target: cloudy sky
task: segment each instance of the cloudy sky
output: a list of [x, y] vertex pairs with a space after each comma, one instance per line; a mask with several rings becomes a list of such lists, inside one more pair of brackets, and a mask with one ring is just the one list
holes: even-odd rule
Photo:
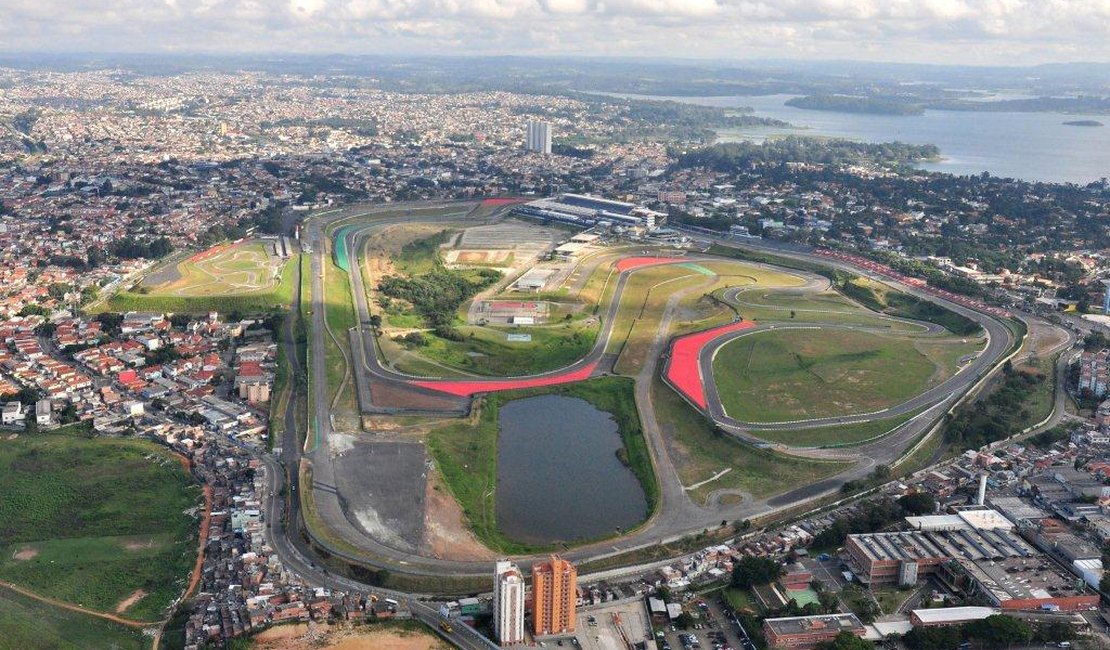
[[199, 52], [218, 53], [503, 54], [639, 56], [738, 60], [748, 58], [847, 58], [864, 60], [982, 64], [1029, 64], [1070, 61], [1110, 61], [1110, 0], [0, 0], [0, 50], [11, 52]]

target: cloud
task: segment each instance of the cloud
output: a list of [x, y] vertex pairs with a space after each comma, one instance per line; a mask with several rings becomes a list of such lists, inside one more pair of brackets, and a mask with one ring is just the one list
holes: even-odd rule
[[82, 0], [4, 0], [0, 13], [0, 48], [10, 51], [167, 51], [246, 52], [501, 54], [672, 56], [735, 59], [758, 57], [857, 58], [991, 64], [1083, 59], [1110, 61], [1110, 0]]

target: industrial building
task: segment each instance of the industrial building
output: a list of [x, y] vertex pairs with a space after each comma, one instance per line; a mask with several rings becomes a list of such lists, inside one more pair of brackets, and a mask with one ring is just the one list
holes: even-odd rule
[[768, 646], [772, 648], [787, 648], [799, 650], [806, 650], [814, 647], [823, 642], [832, 640], [843, 631], [848, 631], [863, 639], [866, 633], [865, 627], [855, 614], [847, 613], [766, 619], [763, 624], [763, 630]]
[[656, 224], [665, 214], [630, 203], [577, 194], [562, 194], [555, 197], [536, 200], [516, 207], [513, 211], [519, 215], [587, 227], [599, 225], [616, 225], [620, 226], [654, 228]]
[[854, 535], [848, 537], [846, 548], [848, 563], [862, 583], [873, 585], [895, 584], [905, 586], [916, 584], [920, 576], [933, 575], [956, 592], [1006, 610], [1050, 608], [1071, 611], [1087, 609], [1098, 605], [1098, 595], [1088, 591], [1080, 580], [1060, 569], [1013, 530], [1013, 524], [996, 511], [979, 508], [948, 515], [906, 518], [914, 530], [900, 532]]
[[507, 561], [498, 561], [495, 566], [493, 597], [493, 624], [495, 636], [502, 646], [521, 644], [525, 642], [524, 618], [525, 600], [525, 582], [522, 574], [516, 565]]
[[948, 607], [924, 609], [915, 609], [911, 611], [910, 622], [915, 627], [936, 627], [952, 625], [960, 625], [970, 622], [987, 618], [1002, 613], [998, 608], [971, 606], [963, 607]]
[[532, 569], [532, 589], [531, 606], [533, 621], [533, 634], [538, 637], [573, 633], [575, 629], [577, 594], [577, 570], [574, 565], [556, 555], [552, 555], [548, 561], [535, 564]]

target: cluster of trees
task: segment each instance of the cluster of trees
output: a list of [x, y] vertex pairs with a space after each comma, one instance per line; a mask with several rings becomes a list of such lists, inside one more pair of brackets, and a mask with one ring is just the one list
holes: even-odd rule
[[844, 140], [825, 140], [807, 137], [791, 136], [784, 138], [755, 143], [746, 141], [721, 143], [685, 152], [671, 150], [670, 155], [676, 159], [677, 168], [703, 167], [726, 173], [733, 173], [759, 166], [774, 165], [790, 162], [828, 165], [834, 167], [863, 163], [882, 164], [906, 164], [939, 156], [939, 149], [933, 145], [915, 145], [900, 143], [867, 143]]
[[730, 215], [722, 213], [715, 213], [701, 217], [697, 217], [681, 209], [674, 206], [667, 207], [668, 217], [668, 222], [697, 227], [704, 228], [721, 232], [728, 232], [730, 226], [738, 222]]
[[116, 240], [108, 244], [108, 252], [112, 255], [121, 259], [134, 259], [138, 258], [157, 259], [165, 256], [173, 251], [173, 245], [167, 237], [162, 236], [158, 238], [149, 240], [126, 237]]
[[956, 647], [963, 641], [971, 642], [975, 647], [993, 649], [1033, 643], [1038, 644], [1070, 640], [1076, 637], [1075, 630], [1070, 625], [1060, 622], [1039, 623], [1031, 625], [1025, 621], [1006, 615], [994, 615], [984, 619], [957, 626], [917, 627], [913, 629], [902, 638], [905, 643], [911, 650], [949, 650]]
[[823, 642], [815, 646], [815, 650], [874, 650], [874, 646], [871, 642], [863, 640], [852, 633], [847, 631], [841, 631], [833, 640], [829, 641]]
[[497, 282], [501, 273], [492, 269], [482, 269], [466, 273], [448, 270], [438, 265], [430, 273], [412, 277], [390, 276], [383, 278], [379, 284], [379, 291], [386, 296], [406, 301], [421, 315], [427, 325], [434, 329], [437, 336], [456, 341], [461, 337], [453, 325], [458, 310], [463, 303], [483, 289]]
[[230, 240], [237, 240], [247, 236], [246, 228], [241, 225], [226, 225], [216, 223], [198, 237], [197, 243], [203, 247], [208, 247], [223, 241]]
[[855, 113], [894, 115], [918, 115], [923, 114], [924, 110], [920, 105], [897, 99], [862, 96], [831, 94], [821, 94], [792, 98], [784, 103], [789, 106], [805, 109]]
[[1031, 414], [1028, 407], [1030, 397], [1047, 378], [1043, 373], [1017, 370], [1008, 363], [1004, 365], [1003, 380], [997, 389], [989, 396], [960, 409], [944, 431], [945, 440], [962, 448], [977, 448], [1019, 433], [1029, 420]]
[[973, 320], [939, 305], [902, 292], [892, 291], [887, 292], [881, 297], [871, 288], [855, 282], [856, 276], [840, 273], [834, 280], [834, 284], [842, 293], [873, 310], [893, 316], [935, 323], [960, 336], [975, 336], [981, 333], [981, 326]]
[[[877, 253], [872, 256], [897, 271], [906, 275], [924, 279], [931, 286], [961, 294], [975, 297], [983, 295], [984, 291], [982, 286], [970, 279], [948, 274], [929, 263], [914, 259], [910, 259], [889, 253]], [[985, 251], [984, 258], [996, 260], [991, 266], [996, 270], [1003, 266], [1012, 267], [1014, 260], [1008, 256], [993, 258], [991, 251]], [[938, 250], [929, 254], [936, 255], [945, 255], [943, 251]]]
[[784, 569], [779, 562], [771, 558], [752, 556], [745, 556], [734, 565], [731, 575], [731, 583], [734, 588], [747, 589], [756, 586], [769, 584], [784, 574]]
[[249, 218], [246, 225], [250, 226], [253, 225], [259, 233], [278, 235], [283, 234], [283, 214], [285, 206], [283, 202], [275, 202], [270, 204], [264, 209], [255, 215]]
[[878, 531], [906, 516], [907, 512], [896, 500], [886, 498], [861, 503], [853, 512], [838, 518], [828, 527], [815, 536], [812, 545], [818, 548], [829, 548], [842, 545], [849, 534], [868, 533]]

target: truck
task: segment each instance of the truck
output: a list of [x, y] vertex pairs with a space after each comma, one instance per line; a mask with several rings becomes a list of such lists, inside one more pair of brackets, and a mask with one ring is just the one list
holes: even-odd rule
[[442, 621], [439, 626], [442, 631], [447, 634], [453, 633], [453, 627], [450, 623], [446, 621]]

